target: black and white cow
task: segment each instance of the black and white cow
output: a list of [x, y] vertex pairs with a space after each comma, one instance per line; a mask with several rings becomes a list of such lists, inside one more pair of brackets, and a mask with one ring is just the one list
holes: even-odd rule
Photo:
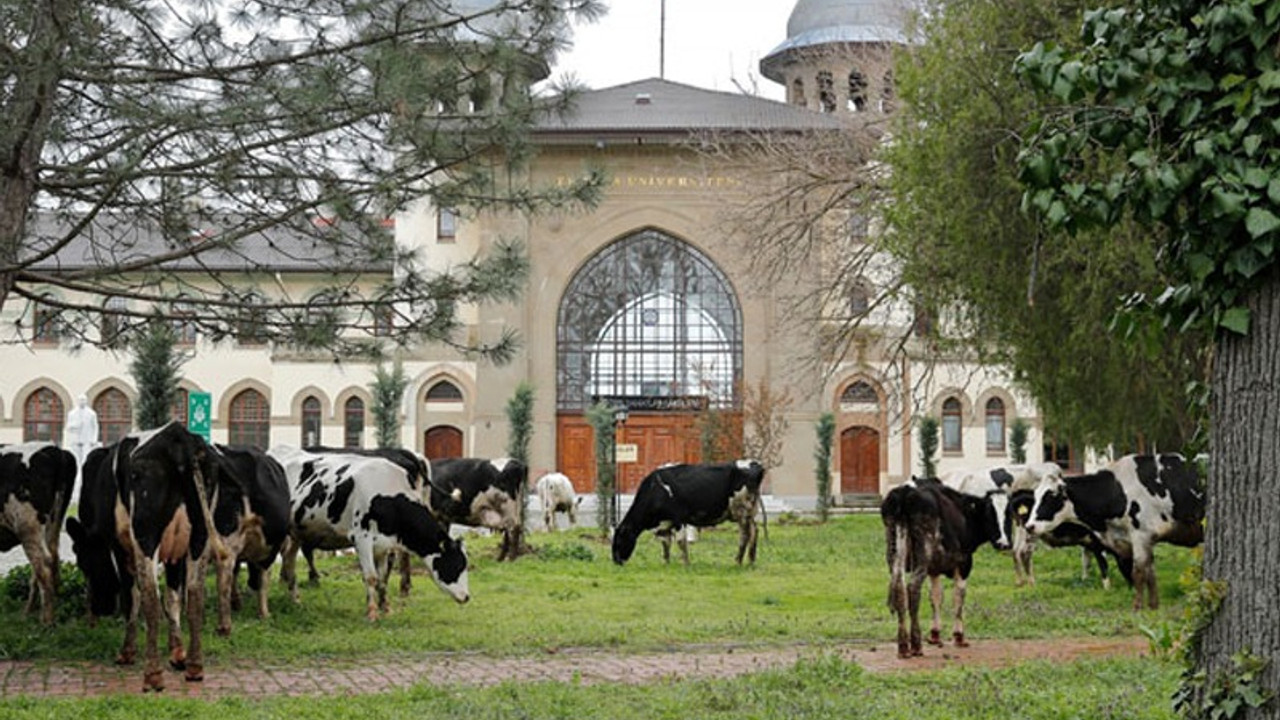
[[[162, 690], [164, 685], [157, 647], [161, 599], [157, 581], [159, 564], [164, 566], [168, 597], [165, 612], [169, 620], [170, 665], [184, 669], [186, 681], [203, 680], [202, 628], [204, 613], [204, 571], [208, 554], [226, 552], [213, 529], [212, 506], [218, 474], [211, 464], [211, 450], [205, 441], [174, 422], [159, 429], [127, 436], [111, 447], [95, 449], [85, 461], [78, 519], [66, 521], [78, 564], [89, 584], [91, 612], [95, 615], [111, 615], [121, 600], [126, 616], [125, 640], [116, 662], [130, 665], [136, 658], [137, 613], [142, 612], [146, 628], [144, 690]], [[184, 652], [177, 630], [177, 594], [185, 590], [189, 641]]]
[[1159, 603], [1154, 563], [1154, 545], [1160, 541], [1193, 548], [1203, 541], [1204, 500], [1202, 483], [1194, 467], [1177, 454], [1123, 456], [1095, 474], [1044, 479], [1035, 490], [1035, 501], [1026, 525], [1028, 531], [1037, 536], [1056, 531], [1067, 523], [1082, 525], [1094, 533], [1102, 544], [1123, 562], [1132, 562], [1132, 581], [1135, 589], [1134, 608], [1141, 609], [1145, 594], [1148, 607], [1157, 608]]
[[281, 578], [288, 583], [291, 596], [297, 599], [296, 551], [301, 548], [333, 550], [354, 546], [366, 586], [366, 616], [373, 622], [389, 610], [385, 591], [393, 550], [405, 549], [422, 557], [439, 587], [461, 604], [469, 599], [466, 555], [461, 542], [452, 538], [434, 517], [410, 483], [403, 468], [384, 458], [350, 454], [313, 453], [280, 445], [269, 452], [284, 468], [291, 492], [292, 531], [282, 565]]
[[[663, 466], [653, 471], [642, 480], [630, 508], [615, 529], [612, 544], [612, 555], [615, 563], [622, 565], [632, 556], [640, 533], [652, 529], [662, 542], [664, 561], [669, 562], [671, 538], [685, 526], [708, 527], [730, 520], [739, 525], [740, 540], [736, 561], [740, 566], [746, 553], [751, 564], [755, 563], [757, 545], [756, 510], [761, 503], [760, 489], [765, 473], [764, 466], [752, 460], [740, 460], [732, 463], [712, 464], [680, 464]], [[687, 539], [681, 533], [678, 540], [685, 565], [689, 564]]]
[[36, 601], [39, 597], [41, 622], [47, 625], [54, 622], [54, 607], [60, 574], [59, 555], [59, 537], [71, 498], [76, 475], [75, 455], [50, 443], [33, 442], [0, 447], [0, 551], [7, 551], [18, 545], [22, 546], [31, 568], [32, 576], [26, 611], [34, 614]]
[[899, 656], [905, 658], [922, 655], [922, 638], [919, 620], [920, 590], [926, 576], [931, 582], [932, 625], [929, 643], [941, 645], [939, 610], [942, 603], [942, 576], [952, 577], [954, 587], [954, 607], [953, 639], [957, 646], [966, 646], [963, 613], [968, 578], [972, 569], [974, 552], [984, 543], [999, 544], [1003, 536], [990, 495], [979, 497], [961, 493], [933, 479], [914, 479], [891, 490], [882, 502], [881, 514], [886, 540], [886, 560], [890, 573], [888, 603], [898, 619], [897, 643]]
[[[317, 453], [358, 455], [370, 457], [379, 457], [389, 460], [404, 469], [412, 487], [427, 499], [427, 486], [431, 478], [431, 467], [424, 457], [410, 450], [401, 448], [338, 448], [326, 446], [307, 446], [305, 451]], [[400, 593], [402, 597], [407, 597], [411, 589], [411, 557], [409, 553], [393, 552], [399, 560], [400, 574]], [[309, 583], [315, 586], [319, 581], [319, 576], [311, 549], [303, 548], [304, 557], [308, 563]]]
[[503, 536], [498, 560], [518, 558], [523, 540], [522, 508], [525, 501], [528, 472], [526, 464], [513, 459], [450, 458], [430, 460], [430, 472], [424, 498], [436, 518], [447, 528], [452, 524], [484, 527], [501, 532]]
[[288, 535], [290, 518], [290, 498], [288, 484], [281, 465], [259, 448], [214, 444], [211, 456], [217, 475], [216, 503], [213, 511], [214, 525], [226, 551], [216, 558], [217, 566], [219, 613], [218, 633], [225, 636], [231, 632], [231, 610], [239, 605], [239, 592], [236, 577], [241, 562], [248, 567], [248, 586], [256, 592], [258, 617], [269, 618], [267, 591], [270, 567], [280, 552]]
[[[1080, 524], [1069, 522], [1063, 522], [1054, 528], [1033, 536], [1025, 529], [1025, 523], [1030, 519], [1035, 500], [1034, 489], [1016, 490], [1010, 497], [1009, 511], [1017, 526], [1022, 528], [1020, 534], [1026, 538], [1026, 547], [1033, 548], [1036, 541], [1052, 547], [1080, 546], [1081, 550], [1081, 581], [1089, 579], [1090, 557], [1097, 564], [1103, 589], [1110, 589], [1109, 564], [1106, 556], [1111, 554], [1125, 580], [1132, 585], [1132, 560], [1117, 556], [1104, 546], [1097, 533]], [[1030, 554], [1028, 550], [1026, 562], [1027, 573], [1034, 585], [1034, 579], [1031, 575]], [[1019, 548], [1015, 539], [1015, 554]]]
[[943, 483], [963, 493], [978, 496], [991, 495], [1002, 530], [1012, 550], [1016, 585], [1035, 584], [1032, 562], [1034, 541], [1025, 528], [1027, 506], [1023, 504], [1015, 506], [1011, 501], [1015, 493], [1030, 492], [1037, 486], [1043, 477], [1063, 475], [1061, 467], [1054, 463], [1037, 463], [999, 466], [975, 470], [961, 470], [948, 473], [940, 478]]
[[577, 508], [583, 498], [577, 495], [569, 478], [562, 473], [552, 472], [545, 474], [536, 481], [535, 487], [543, 512], [545, 526], [548, 532], [556, 530], [556, 514], [564, 511], [568, 517], [569, 526], [573, 527], [577, 522]]

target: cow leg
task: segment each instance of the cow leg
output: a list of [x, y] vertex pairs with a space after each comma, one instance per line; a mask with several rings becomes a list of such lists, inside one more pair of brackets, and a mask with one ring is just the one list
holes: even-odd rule
[[54, 574], [49, 553], [39, 529], [35, 527], [19, 529], [24, 550], [29, 562], [32, 574], [26, 607], [26, 612], [31, 615], [35, 612], [37, 597], [41, 607], [41, 622], [45, 625], [53, 625], [53, 607], [56, 596]]
[[140, 593], [136, 581], [129, 584], [132, 586], [122, 593], [121, 599], [124, 606], [122, 610], [125, 618], [125, 630], [122, 645], [115, 661], [117, 665], [131, 665], [136, 661], [137, 647], [136, 643], [138, 623], [138, 615], [140, 607]]
[[249, 562], [248, 567], [248, 587], [257, 594], [258, 614], [259, 619], [266, 619], [270, 617], [268, 603], [269, 568], [265, 568], [255, 562]]
[[182, 609], [182, 588], [178, 586], [177, 581], [169, 582], [171, 578], [166, 571], [166, 584], [163, 593], [163, 607], [165, 615], [168, 641], [169, 663], [170, 667], [180, 670], [185, 668], [186, 656], [181, 637], [181, 625], [180, 616]]
[[907, 593], [908, 597], [908, 607], [910, 614], [910, 623], [909, 640], [911, 656], [922, 656], [922, 634], [919, 619], [920, 597], [925, 575], [924, 569], [918, 569], [913, 572]]
[[671, 537], [669, 532], [660, 532], [655, 534], [661, 539], [664, 563], [669, 564], [670, 556], [670, 551]]
[[400, 598], [407, 598], [410, 593], [412, 583], [411, 578], [411, 555], [406, 551], [402, 549], [395, 552], [395, 556], [398, 560], [400, 579]]
[[[1083, 546], [1082, 546], [1080, 551], [1081, 581], [1087, 581], [1089, 577], [1089, 549]], [[1104, 587], [1106, 584], [1104, 581]]]
[[[227, 538], [226, 552], [212, 551], [215, 567], [216, 582], [218, 601], [218, 624], [216, 630], [217, 634], [224, 637], [231, 635], [232, 625], [232, 595], [235, 591], [235, 579], [237, 563], [237, 557], [243, 545], [242, 538]], [[203, 581], [199, 584], [203, 587]]]
[[[188, 559], [185, 564], [186, 573], [186, 596], [188, 623], [188, 651], [185, 668], [184, 679], [189, 682], [203, 681], [202, 629], [204, 616], [204, 589], [205, 563], [203, 559]], [[222, 557], [217, 557], [218, 562], [223, 563]]]
[[300, 602], [297, 584], [296, 563], [299, 546], [298, 540], [291, 536], [287, 536], [282, 546], [281, 553], [281, 561], [280, 580], [286, 584], [290, 598], [296, 604]]
[[379, 581], [380, 573], [377, 561], [374, 554], [373, 541], [365, 532], [354, 533], [353, 541], [366, 590], [366, 617], [371, 622], [375, 622], [379, 619], [378, 609]]
[[1013, 559], [1015, 570], [1015, 581], [1017, 586], [1027, 585], [1034, 586], [1035, 582], [1032, 564], [1032, 556], [1034, 549], [1034, 541], [1023, 525], [1015, 523], [1013, 530], [1014, 539], [1013, 544]]
[[[1110, 590], [1111, 586], [1109, 575], [1109, 567], [1105, 555], [1101, 549], [1093, 548], [1092, 553], [1098, 567], [1102, 586], [1104, 590]], [[1082, 565], [1087, 567], [1088, 557], [1085, 553], [1090, 549], [1082, 547]]]
[[953, 628], [953, 634], [954, 644], [958, 647], [967, 647], [968, 643], [965, 638], [964, 623], [964, 606], [967, 587], [967, 580], [962, 573], [957, 572], [954, 577], [953, 598], [955, 609], [955, 616]]
[[309, 572], [308, 577], [308, 585], [312, 587], [319, 587], [320, 575], [315, 565], [313, 548], [303, 547], [302, 552], [307, 563]]
[[404, 551], [397, 552], [387, 552], [379, 556], [375, 552], [375, 561], [377, 566], [378, 578], [377, 590], [378, 594], [378, 605], [380, 613], [384, 616], [391, 614], [391, 610], [387, 596], [387, 591], [390, 575], [393, 565], [397, 565], [396, 559], [397, 555], [404, 556]]
[[943, 596], [942, 579], [940, 575], [932, 575], [929, 577], [930, 587], [930, 599], [932, 615], [932, 620], [931, 629], [928, 642], [932, 645], [942, 646], [940, 634], [940, 607], [943, 601]]
[[[164, 679], [158, 657], [158, 642], [160, 606], [159, 592], [154, 564], [149, 558], [137, 557], [135, 564], [138, 570], [134, 580], [138, 591], [138, 601], [145, 625], [144, 668], [144, 691], [161, 691], [164, 687]], [[135, 549], [135, 553], [141, 553]]]
[[1158, 595], [1156, 591], [1156, 580], [1154, 562], [1154, 558], [1150, 548], [1144, 547], [1140, 542], [1135, 542], [1133, 546], [1133, 582], [1135, 594], [1133, 609], [1138, 610], [1143, 609], [1143, 596], [1146, 595], [1146, 606], [1152, 609], [1157, 609], [1159, 602]]
[[686, 526], [677, 531], [677, 542], [681, 551], [683, 562], [686, 567], [690, 566], [690, 561], [688, 548], [689, 542], [689, 535], [692, 526]]

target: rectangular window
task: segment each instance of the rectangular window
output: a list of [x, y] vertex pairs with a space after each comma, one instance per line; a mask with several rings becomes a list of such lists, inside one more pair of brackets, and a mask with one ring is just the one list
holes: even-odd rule
[[440, 208], [437, 220], [437, 242], [442, 243], [452, 243], [456, 241], [457, 223], [457, 216], [455, 211], [450, 208]]
[[997, 416], [989, 415], [986, 419], [986, 446], [988, 453], [993, 453], [998, 454], [1005, 452], [1004, 431], [1004, 420], [1003, 416]]
[[943, 446], [942, 448], [944, 452], [957, 453], [962, 452], [961, 418], [958, 416], [944, 416], [942, 423]]

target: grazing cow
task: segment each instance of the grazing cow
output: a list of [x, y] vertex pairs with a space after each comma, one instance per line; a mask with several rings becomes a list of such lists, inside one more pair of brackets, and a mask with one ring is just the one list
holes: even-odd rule
[[[398, 465], [406, 472], [411, 486], [426, 498], [426, 488], [431, 479], [431, 468], [429, 463], [420, 455], [410, 450], [399, 448], [339, 448], [324, 446], [309, 446], [305, 448], [306, 452], [355, 455], [384, 458]], [[407, 597], [411, 589], [411, 555], [395, 551], [394, 555], [399, 558], [400, 578], [400, 597]], [[314, 586], [319, 583], [319, 574], [315, 566], [312, 550], [308, 548], [303, 548], [304, 557], [308, 563], [309, 583]]]
[[503, 533], [498, 559], [515, 560], [521, 549], [523, 528], [522, 509], [525, 499], [528, 471], [524, 464], [513, 459], [450, 458], [431, 460], [425, 499], [433, 514], [447, 528], [452, 524], [486, 527]]
[[1159, 603], [1154, 565], [1154, 544], [1160, 541], [1193, 548], [1203, 541], [1204, 498], [1201, 481], [1194, 467], [1177, 454], [1123, 456], [1099, 472], [1086, 475], [1044, 479], [1036, 489], [1034, 503], [1026, 528], [1036, 536], [1056, 531], [1066, 523], [1082, 525], [1094, 533], [1103, 546], [1116, 555], [1122, 563], [1132, 563], [1132, 580], [1135, 590], [1134, 609], [1141, 609], [1145, 594], [1149, 608], [1157, 608]]
[[[1111, 553], [1125, 580], [1132, 585], [1132, 561], [1114, 555], [1104, 546], [1096, 533], [1083, 525], [1069, 522], [1064, 522], [1055, 528], [1033, 537], [1026, 529], [1024, 524], [1029, 520], [1034, 503], [1034, 489], [1023, 489], [1010, 494], [1009, 513], [1014, 518], [1015, 528], [1022, 532], [1015, 532], [1015, 555], [1018, 551], [1017, 536], [1024, 536], [1026, 548], [1033, 548], [1036, 540], [1052, 547], [1081, 546], [1081, 581], [1089, 578], [1089, 559], [1093, 558], [1098, 567], [1103, 589], [1110, 589], [1109, 565], [1106, 556]], [[1026, 563], [1027, 573], [1034, 585], [1034, 579], [1031, 575], [1030, 553], [1028, 549]]]
[[257, 595], [258, 617], [269, 618], [267, 596], [268, 570], [280, 552], [289, 530], [290, 500], [288, 485], [281, 465], [257, 447], [240, 447], [215, 444], [211, 456], [217, 471], [217, 499], [213, 512], [214, 526], [227, 551], [218, 557], [219, 634], [228, 635], [231, 630], [231, 610], [239, 605], [239, 593], [236, 577], [241, 562], [248, 566], [248, 585]]
[[[931, 581], [932, 626], [929, 643], [941, 645], [939, 611], [942, 602], [941, 576], [946, 575], [953, 579], [955, 613], [952, 638], [957, 646], [966, 646], [963, 619], [964, 601], [974, 553], [984, 542], [999, 543], [1002, 533], [991, 496], [977, 497], [961, 493], [933, 479], [914, 479], [891, 490], [880, 505], [886, 539], [886, 560], [890, 571], [889, 604], [898, 619], [897, 645], [899, 658], [922, 655], [922, 639], [919, 621], [920, 590], [926, 575]], [[910, 629], [906, 626], [909, 613]]]
[[29, 562], [32, 574], [26, 611], [34, 614], [36, 598], [40, 598], [40, 621], [48, 626], [54, 622], [54, 606], [60, 573], [59, 556], [59, 538], [72, 493], [76, 474], [76, 461], [74, 455], [50, 443], [33, 442], [18, 445], [0, 446], [0, 551], [7, 551], [20, 544]]
[[[736, 561], [740, 566], [746, 553], [751, 564], [755, 563], [757, 539], [755, 516], [765, 471], [762, 465], [752, 460], [740, 460], [733, 463], [711, 464], [682, 464], [663, 466], [653, 471], [642, 480], [631, 506], [614, 531], [612, 554], [615, 564], [624, 565], [633, 553], [639, 534], [652, 528], [662, 541], [664, 561], [669, 562], [671, 537], [685, 526], [707, 527], [731, 520], [739, 525], [740, 540]], [[680, 533], [679, 543], [685, 565], [689, 564], [687, 539]]]
[[296, 571], [296, 550], [311, 548], [334, 550], [354, 546], [366, 587], [366, 614], [370, 622], [389, 611], [385, 590], [393, 550], [405, 549], [422, 557], [439, 587], [461, 604], [469, 599], [466, 554], [460, 541], [450, 538], [422, 501], [419, 492], [412, 487], [403, 468], [383, 458], [351, 454], [314, 453], [280, 445], [269, 452], [284, 468], [291, 492], [292, 531], [282, 565], [281, 578], [288, 583], [291, 596], [297, 601]]
[[[1011, 545], [1017, 585], [1035, 583], [1032, 562], [1034, 543], [1024, 526], [1026, 506], [1013, 506], [1011, 499], [1015, 493], [1033, 490], [1043, 477], [1063, 474], [1061, 467], [1054, 463], [999, 466], [981, 470], [969, 470], [953, 471], [940, 478], [943, 483], [963, 493], [976, 496], [991, 495], [1005, 538]], [[1024, 511], [1023, 516], [1017, 516], [1016, 510]]]
[[[203, 680], [202, 633], [204, 606], [204, 569], [208, 553], [226, 553], [213, 529], [211, 506], [215, 503], [218, 471], [213, 468], [210, 448], [202, 438], [171, 422], [160, 429], [129, 435], [110, 447], [92, 451], [84, 464], [79, 521], [67, 521], [78, 563], [89, 584], [91, 612], [95, 615], [111, 614], [122, 599], [126, 616], [125, 640], [116, 662], [130, 665], [136, 657], [137, 612], [142, 612], [146, 628], [144, 690], [162, 690], [164, 683], [157, 652], [158, 626], [161, 607], [156, 564], [164, 564], [168, 597], [165, 604], [169, 623], [170, 665], [184, 669], [186, 681]], [[177, 634], [177, 594], [185, 588], [189, 641], [185, 653]]]
[[552, 472], [544, 475], [537, 480], [535, 487], [542, 507], [546, 529], [550, 531], [556, 529], [556, 514], [563, 511], [567, 514], [570, 528], [577, 523], [577, 508], [583, 498], [577, 495], [569, 478], [562, 473]]

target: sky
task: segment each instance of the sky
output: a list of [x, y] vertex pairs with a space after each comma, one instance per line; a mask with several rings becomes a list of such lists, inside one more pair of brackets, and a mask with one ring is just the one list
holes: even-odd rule
[[[715, 90], [738, 92], [738, 84], [757, 94], [777, 100], [784, 99], [784, 87], [759, 75], [758, 61], [786, 39], [786, 23], [797, 0], [666, 0], [665, 79]], [[609, 12], [597, 22], [575, 26], [572, 49], [561, 56], [551, 71], [553, 79], [571, 73], [590, 88], [596, 89], [659, 76], [661, 0], [605, 0]]]

